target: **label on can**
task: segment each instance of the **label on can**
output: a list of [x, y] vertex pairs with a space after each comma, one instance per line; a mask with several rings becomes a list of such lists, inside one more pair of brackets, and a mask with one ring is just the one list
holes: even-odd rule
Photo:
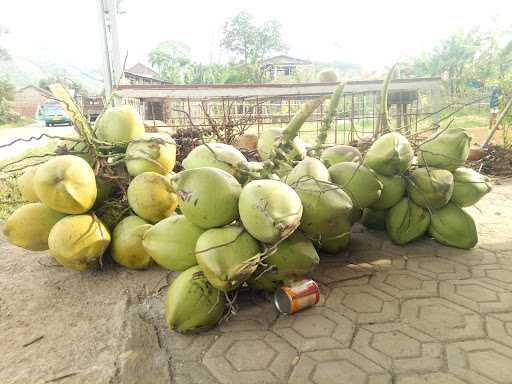
[[320, 294], [318, 286], [316, 282], [312, 280], [305, 280], [298, 282], [291, 285], [282, 287], [276, 291], [274, 298], [275, 305], [280, 312], [287, 314], [292, 314], [297, 312], [302, 309], [315, 305], [320, 300]]

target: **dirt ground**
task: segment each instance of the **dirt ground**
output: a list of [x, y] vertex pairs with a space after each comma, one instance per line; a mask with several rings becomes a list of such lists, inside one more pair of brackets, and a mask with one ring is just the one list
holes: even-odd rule
[[238, 316], [210, 332], [186, 336], [170, 332], [164, 324], [163, 305], [167, 285], [176, 275], [156, 268], [136, 273], [110, 264], [102, 271], [78, 273], [55, 265], [46, 252], [34, 253], [15, 248], [0, 239], [0, 384], [82, 383], [109, 384], [203, 383], [207, 384], [272, 383], [363, 384], [470, 383], [474, 384], [511, 383], [512, 373], [512, 182], [495, 185], [494, 191], [470, 211], [479, 225], [479, 246], [468, 252], [441, 246], [427, 238], [404, 247], [394, 246], [383, 233], [356, 227], [350, 250], [336, 257], [324, 257], [314, 277], [320, 284], [323, 299], [316, 307], [290, 317], [278, 317], [271, 304], [260, 297], [244, 295]]

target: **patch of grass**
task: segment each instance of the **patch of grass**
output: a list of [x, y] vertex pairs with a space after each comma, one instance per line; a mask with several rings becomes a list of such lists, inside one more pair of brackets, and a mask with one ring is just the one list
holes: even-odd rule
[[23, 127], [30, 124], [34, 123], [35, 121], [34, 119], [26, 118], [22, 118], [16, 122], [12, 123], [4, 124], [0, 124], [0, 129], [9, 128], [16, 128]]

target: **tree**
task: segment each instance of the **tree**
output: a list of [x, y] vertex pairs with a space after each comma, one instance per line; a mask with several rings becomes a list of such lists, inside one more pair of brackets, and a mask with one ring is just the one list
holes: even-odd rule
[[66, 88], [75, 92], [75, 95], [86, 96], [88, 93], [84, 86], [78, 81], [69, 78], [63, 75], [52, 75], [45, 78], [40, 79], [38, 83], [39, 88], [41, 88], [50, 91], [50, 85], [56, 83], [60, 83]]
[[224, 48], [240, 57], [243, 64], [257, 64], [267, 56], [274, 52], [282, 52], [288, 50], [283, 42], [281, 36], [281, 26], [277, 21], [273, 20], [267, 21], [260, 26], [255, 25], [253, 18], [248, 12], [243, 11], [226, 21], [223, 30], [223, 38], [221, 44]]
[[[10, 56], [7, 50], [0, 45], [0, 61], [10, 60]], [[0, 24], [0, 39], [5, 33], [6, 35], [7, 31], [4, 27], [3, 28]]]
[[460, 95], [465, 84], [470, 80], [484, 80], [491, 76], [494, 69], [496, 51], [496, 47], [492, 38], [489, 34], [481, 33], [475, 29], [465, 33], [457, 33], [453, 34], [439, 44], [432, 52], [424, 53], [413, 61], [413, 71], [415, 75], [422, 76], [437, 76], [446, 74], [449, 84], [451, 95]]
[[187, 67], [191, 64], [190, 55], [190, 49], [186, 44], [175, 41], [166, 41], [161, 43], [154, 49], [148, 55], [149, 62], [153, 68], [157, 69], [161, 79], [174, 83], [184, 83], [185, 74]]

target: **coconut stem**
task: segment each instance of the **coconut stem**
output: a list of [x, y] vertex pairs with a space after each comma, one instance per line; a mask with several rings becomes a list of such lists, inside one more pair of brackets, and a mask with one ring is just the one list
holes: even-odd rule
[[285, 141], [291, 142], [298, 134], [300, 129], [305, 122], [311, 115], [323, 102], [325, 98], [320, 98], [304, 103], [299, 110], [288, 124], [283, 133]]
[[389, 129], [390, 125], [389, 117], [388, 104], [388, 99], [389, 87], [393, 73], [394, 73], [399, 63], [395, 63], [391, 68], [386, 77], [383, 84], [381, 91], [380, 109], [379, 120], [377, 126], [378, 128], [376, 132], [377, 136], [382, 134]]
[[327, 113], [324, 119], [319, 135], [318, 134], [316, 145], [314, 149], [316, 156], [319, 157], [321, 153], [322, 147], [324, 145], [328, 135], [328, 133], [332, 126], [333, 121], [335, 120], [335, 116], [344, 90], [344, 82], [338, 86], [331, 97]]

